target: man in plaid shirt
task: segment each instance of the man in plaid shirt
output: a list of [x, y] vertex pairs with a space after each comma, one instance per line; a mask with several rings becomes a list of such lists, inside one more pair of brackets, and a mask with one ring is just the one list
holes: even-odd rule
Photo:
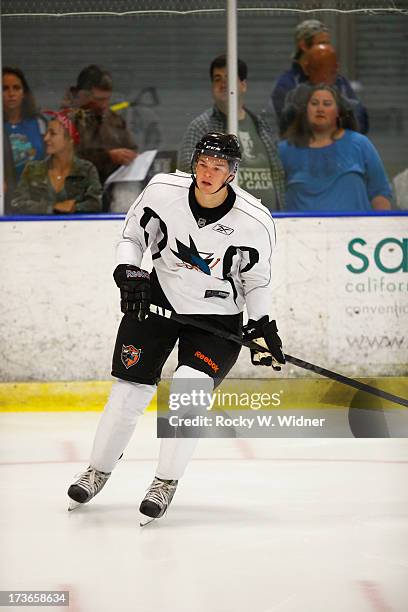
[[[284, 206], [285, 180], [283, 168], [277, 150], [274, 133], [265, 121], [248, 110], [243, 104], [244, 96], [247, 90], [247, 65], [239, 58], [238, 63], [238, 136], [241, 144], [242, 156], [238, 178], [238, 182], [241, 187], [256, 197], [262, 200], [263, 204], [271, 210], [282, 210]], [[178, 169], [185, 172], [190, 172], [191, 157], [196, 143], [208, 132], [225, 132], [227, 127], [228, 98], [226, 56], [222, 55], [214, 59], [210, 67], [210, 73], [214, 106], [193, 119], [185, 132], [183, 140], [178, 156]]]

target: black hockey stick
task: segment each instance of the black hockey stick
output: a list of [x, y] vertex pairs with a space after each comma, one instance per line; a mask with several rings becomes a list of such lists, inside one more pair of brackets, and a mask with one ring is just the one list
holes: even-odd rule
[[[335, 372], [287, 354], [285, 354], [286, 360], [296, 366], [310, 371], [335, 381], [382, 398], [395, 403], [408, 407], [408, 399], [403, 398], [385, 391]], [[240, 337], [227, 331], [212, 326], [204, 322], [198, 322], [191, 318], [161, 307], [151, 304], [150, 311], [154, 314], [171, 319], [182, 324], [189, 325], [203, 330], [246, 347], [254, 349], [261, 349], [265, 352], [265, 347], [253, 341], [245, 341]]]

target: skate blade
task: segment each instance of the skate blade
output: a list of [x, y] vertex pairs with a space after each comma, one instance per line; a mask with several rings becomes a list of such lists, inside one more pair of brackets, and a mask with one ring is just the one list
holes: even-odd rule
[[154, 517], [150, 517], [146, 515], [140, 514], [140, 527], [143, 527], [151, 523], [156, 520]]
[[69, 502], [68, 510], [69, 512], [77, 508], [82, 505], [80, 502], [76, 502], [75, 500], [70, 499]]

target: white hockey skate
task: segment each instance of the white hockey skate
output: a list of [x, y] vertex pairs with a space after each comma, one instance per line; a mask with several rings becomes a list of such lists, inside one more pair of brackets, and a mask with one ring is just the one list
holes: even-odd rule
[[78, 479], [68, 488], [68, 495], [70, 499], [68, 510], [70, 511], [89, 501], [98, 493], [99, 493], [106, 483], [111, 473], [105, 473], [97, 470], [89, 466], [86, 471], [82, 473]]
[[171, 502], [176, 490], [178, 482], [177, 480], [163, 480], [155, 477], [146, 494], [139, 508], [141, 515], [140, 526], [144, 526], [161, 517], [165, 514]]

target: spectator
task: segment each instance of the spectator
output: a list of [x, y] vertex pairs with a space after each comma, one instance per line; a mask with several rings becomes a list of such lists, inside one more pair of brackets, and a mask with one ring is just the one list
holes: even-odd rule
[[[240, 167], [238, 180], [241, 187], [256, 197], [262, 199], [263, 204], [273, 211], [284, 207], [284, 176], [282, 166], [278, 156], [274, 136], [270, 128], [261, 118], [256, 116], [244, 106], [243, 102], [247, 88], [247, 65], [242, 60], [238, 60], [238, 117], [239, 121], [238, 134], [242, 151], [242, 160]], [[178, 169], [187, 172], [191, 172], [190, 167], [191, 159], [195, 144], [208, 132], [225, 132], [227, 125], [228, 97], [226, 55], [221, 55], [214, 59], [210, 67], [210, 73], [214, 106], [195, 118], [188, 127], [185, 133], [178, 157]]]
[[356, 132], [356, 121], [345, 105], [341, 96], [334, 87], [324, 85], [318, 85], [311, 88], [305, 104], [300, 110], [287, 132], [287, 139], [279, 144], [279, 152], [285, 169], [287, 186], [286, 195], [287, 209], [292, 211], [353, 212], [391, 209], [392, 192], [382, 162], [375, 148], [367, 137]]
[[354, 113], [357, 120], [360, 132], [367, 133], [368, 129], [368, 116], [366, 108], [361, 104], [346, 78], [338, 73], [338, 64], [335, 49], [329, 44], [318, 44], [311, 47], [304, 55], [303, 69], [306, 77], [306, 79], [296, 87], [288, 92], [285, 98], [285, 103], [279, 121], [280, 134], [285, 133], [290, 124], [308, 93], [307, 85], [314, 85], [321, 84], [334, 85], [348, 104], [350, 108]]
[[74, 155], [74, 145], [79, 144], [79, 134], [70, 117], [71, 113], [65, 110], [55, 113], [49, 111], [51, 117], [44, 139], [46, 147], [46, 151], [49, 156], [46, 160], [29, 162], [26, 166], [15, 193], [11, 206], [11, 212], [21, 214], [83, 213], [90, 212], [99, 212], [101, 208], [101, 196], [102, 190], [96, 169], [90, 161], [80, 159]]
[[286, 94], [306, 78], [303, 70], [304, 58], [306, 51], [316, 44], [330, 44], [330, 35], [327, 26], [320, 21], [312, 19], [303, 21], [296, 26], [295, 33], [295, 50], [291, 68], [280, 75], [277, 80], [272, 93], [271, 97], [274, 109], [277, 116], [279, 118], [284, 106]]
[[44, 158], [44, 147], [43, 138], [46, 128], [46, 122], [37, 111], [34, 96], [22, 71], [17, 68], [3, 67], [2, 71], [3, 91], [4, 130], [8, 137], [10, 143], [15, 170], [15, 178], [19, 179], [27, 162], [34, 160], [40, 160]]
[[112, 78], [109, 72], [96, 65], [89, 65], [79, 73], [76, 86], [69, 89], [64, 100], [64, 106], [70, 106], [79, 107], [87, 111], [82, 121], [77, 123], [81, 139], [80, 145], [76, 148], [79, 157], [90, 161], [96, 166], [102, 184], [119, 166], [130, 164], [136, 157], [137, 146], [122, 117], [110, 110], [110, 103], [113, 87]]

